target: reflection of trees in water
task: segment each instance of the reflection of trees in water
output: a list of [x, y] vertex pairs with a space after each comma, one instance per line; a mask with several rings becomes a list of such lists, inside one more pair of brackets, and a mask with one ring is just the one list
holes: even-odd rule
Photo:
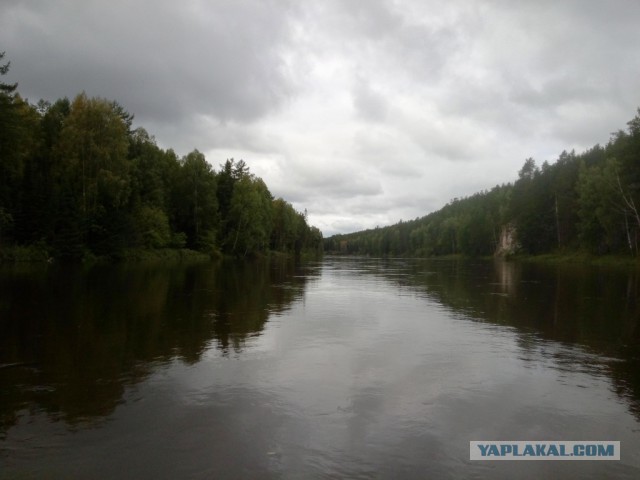
[[256, 261], [164, 267], [123, 266], [97, 267], [87, 271], [77, 268], [13, 271], [0, 276], [0, 431], [16, 422], [18, 412], [27, 409], [43, 410], [53, 418], [63, 418], [71, 424], [110, 414], [121, 400], [125, 388], [142, 380], [159, 364], [178, 358], [194, 364], [209, 347], [215, 346], [225, 354], [231, 349], [241, 351], [247, 337], [260, 334], [270, 314], [282, 312], [303, 295], [307, 278], [293, 262]]
[[606, 375], [612, 380], [613, 390], [624, 399], [636, 416], [640, 417], [640, 283], [637, 270], [618, 269], [580, 265], [541, 265], [499, 261], [435, 260], [370, 260], [364, 271], [385, 277], [392, 283], [415, 291], [474, 320], [516, 327], [518, 344], [523, 351], [523, 358], [539, 358], [541, 345], [548, 342], [580, 347], [575, 355], [552, 355], [551, 359], [559, 369], [569, 370], [574, 369], [600, 375]]

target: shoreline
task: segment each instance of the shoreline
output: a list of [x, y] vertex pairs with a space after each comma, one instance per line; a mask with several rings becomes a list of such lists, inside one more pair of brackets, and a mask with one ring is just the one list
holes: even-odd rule
[[[572, 264], [605, 266], [628, 267], [640, 268], [640, 257], [634, 257], [616, 254], [597, 255], [580, 252], [572, 252], [568, 253], [561, 253], [527, 254], [490, 255], [470, 256], [462, 254], [454, 254], [423, 256], [397, 256], [389, 255], [376, 258], [394, 258], [399, 259], [408, 258], [442, 260], [456, 260], [473, 259], [490, 260], [495, 259], [510, 262], [557, 264]], [[364, 255], [347, 254], [340, 252], [325, 252], [325, 255], [340, 257], [358, 256], [374, 258], [376, 257]]]
[[[209, 253], [183, 248], [143, 249], [127, 249], [114, 256], [98, 256], [88, 252], [82, 258], [71, 260], [52, 257], [46, 247], [39, 245], [13, 246], [0, 249], [0, 265], [53, 264], [76, 264], [89, 266], [96, 265], [149, 263], [160, 262], [200, 262], [215, 261], [223, 259], [242, 258], [222, 254], [217, 250]], [[291, 252], [269, 251], [243, 257], [247, 260], [258, 258], [289, 259], [299, 259], [306, 260], [317, 258], [318, 254], [313, 252], [304, 251], [297, 255]]]

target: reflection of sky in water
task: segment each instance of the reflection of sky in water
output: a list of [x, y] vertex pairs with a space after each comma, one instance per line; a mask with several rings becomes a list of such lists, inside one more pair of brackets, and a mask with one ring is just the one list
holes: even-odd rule
[[[374, 276], [357, 277], [357, 281], [342, 272], [328, 271], [288, 312], [270, 321], [263, 334], [248, 341], [245, 350], [236, 359], [221, 359], [212, 351], [202, 363], [171, 376], [182, 402], [189, 407], [219, 405], [239, 411], [245, 408], [268, 416], [256, 421], [268, 430], [278, 423], [264, 446], [282, 468], [320, 473], [347, 474], [392, 471], [390, 465], [409, 471], [446, 472], [465, 464], [470, 439], [618, 439], [625, 445], [638, 445], [638, 435], [628, 428], [635, 423], [621, 400], [613, 396], [605, 369], [595, 356], [576, 348], [529, 337], [534, 345], [523, 350], [517, 330], [452, 317], [443, 306], [389, 287], [388, 280]], [[581, 475], [608, 472], [611, 467], [593, 470], [573, 463], [573, 467], [558, 467], [562, 471]], [[625, 462], [640, 468], [640, 456], [626, 449]], [[520, 466], [501, 466], [497, 473], [519, 472]], [[232, 430], [252, 429], [239, 417]], [[543, 472], [547, 467], [539, 466], [531, 471]]]
[[[270, 316], [261, 333], [244, 338], [241, 349], [223, 351], [212, 341], [198, 361], [190, 364], [176, 359], [158, 366], [144, 381], [127, 389], [121, 405], [97, 428], [77, 431], [73, 436], [38, 415], [9, 432], [9, 458], [4, 451], [1, 460], [10, 466], [33, 460], [35, 446], [45, 470], [107, 479], [125, 473], [128, 478], [203, 477], [216, 478], [411, 478], [487, 476], [502, 478], [538, 478], [546, 474], [554, 478], [636, 478], [640, 473], [640, 425], [629, 409], [628, 399], [615, 394], [609, 374], [610, 358], [603, 358], [585, 347], [544, 339], [536, 331], [475, 321], [466, 314], [437, 302], [439, 292], [425, 294], [419, 287], [399, 286], [405, 280], [399, 267], [390, 278], [356, 264], [344, 270], [339, 262], [329, 264], [288, 307]], [[621, 440], [622, 462], [527, 462], [469, 463], [469, 440], [563, 440]]]

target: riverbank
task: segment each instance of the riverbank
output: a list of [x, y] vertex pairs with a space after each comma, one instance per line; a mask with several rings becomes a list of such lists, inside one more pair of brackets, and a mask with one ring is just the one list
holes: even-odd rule
[[[386, 256], [382, 258], [419, 258], [443, 260], [453, 260], [476, 259], [487, 260], [496, 259], [502, 259], [506, 261], [519, 262], [557, 264], [576, 264], [627, 267], [640, 267], [640, 258], [622, 255], [603, 255], [599, 256], [582, 252], [571, 252], [569, 253], [551, 253], [535, 255], [527, 254], [519, 254], [488, 256], [484, 255], [474, 257], [461, 254], [453, 254], [430, 256], [423, 257], [423, 256], [404, 257], [400, 256]], [[325, 252], [326, 255], [333, 256], [358, 256], [337, 252]]]
[[571, 253], [552, 253], [536, 255], [520, 254], [516, 254], [503, 257], [506, 261], [513, 261], [535, 263], [560, 264], [576, 264], [623, 267], [640, 267], [640, 259], [636, 257], [617, 255], [605, 255], [599, 256], [581, 252], [573, 252]]
[[[74, 261], [75, 263], [90, 264], [118, 263], [123, 262], [130, 263], [143, 262], [188, 261], [205, 261], [219, 256], [188, 249], [174, 249], [166, 248], [164, 249], [126, 249], [113, 256], [98, 256], [88, 252], [80, 259]], [[10, 264], [15, 263], [51, 263], [64, 262], [64, 259], [55, 259], [44, 245], [36, 244], [28, 246], [13, 246], [0, 249], [0, 263]]]
[[[127, 249], [120, 252], [116, 255], [106, 256], [97, 256], [88, 252], [80, 259], [73, 262], [88, 265], [118, 263], [142, 263], [165, 262], [196, 261], [206, 261], [222, 259], [227, 257], [216, 250], [211, 253], [206, 253], [189, 249], [179, 249], [166, 248], [162, 249]], [[0, 249], [0, 264], [53, 263], [65, 263], [65, 259], [58, 259], [52, 256], [46, 245], [40, 244], [35, 244], [28, 246], [13, 246]], [[297, 255], [289, 252], [271, 251], [253, 254], [247, 258], [299, 259], [304, 261], [316, 259], [323, 254], [314, 251], [306, 250]]]

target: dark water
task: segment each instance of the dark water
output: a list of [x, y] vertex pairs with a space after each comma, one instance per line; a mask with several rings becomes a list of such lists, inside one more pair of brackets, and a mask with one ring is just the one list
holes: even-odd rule
[[[265, 262], [159, 267], [0, 269], [0, 478], [100, 479], [339, 478], [640, 478], [640, 280], [636, 271], [572, 266], [557, 267], [473, 261], [386, 260], [329, 258], [322, 262], [302, 265]], [[621, 462], [469, 462], [470, 440], [620, 440]]]

